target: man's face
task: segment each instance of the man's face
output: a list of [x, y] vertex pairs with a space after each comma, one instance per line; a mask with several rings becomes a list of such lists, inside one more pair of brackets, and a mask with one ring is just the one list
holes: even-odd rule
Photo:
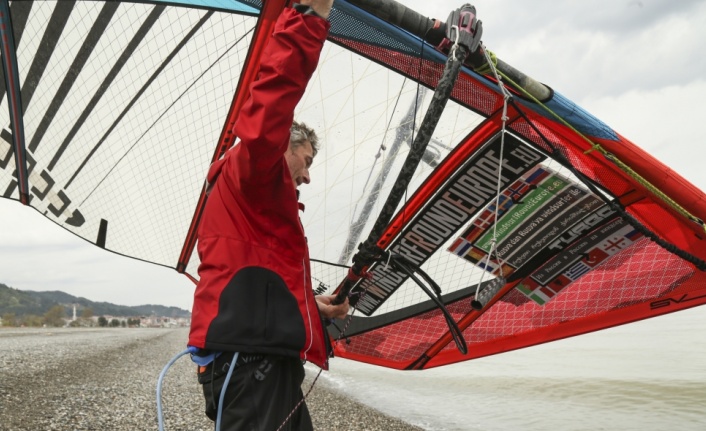
[[303, 183], [310, 183], [309, 169], [313, 161], [313, 149], [311, 143], [307, 140], [302, 144], [295, 147], [290, 147], [285, 155], [286, 160], [296, 189], [300, 185]]

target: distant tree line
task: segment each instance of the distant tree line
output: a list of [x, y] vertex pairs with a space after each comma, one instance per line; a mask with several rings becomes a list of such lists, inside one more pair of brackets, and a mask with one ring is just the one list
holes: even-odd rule
[[[55, 305], [48, 310], [43, 316], [28, 314], [18, 316], [14, 313], [6, 313], [2, 315], [2, 326], [9, 327], [61, 327], [66, 326], [66, 320], [67, 312], [66, 307], [59, 305]], [[114, 318], [109, 321], [104, 316], [100, 316], [97, 320], [98, 327], [140, 327], [140, 318], [129, 318], [126, 320], [121, 320]], [[90, 327], [95, 326], [93, 311], [89, 308], [83, 308], [79, 317], [67, 325], [71, 327]]]
[[[96, 316], [103, 315], [122, 316], [136, 318], [143, 316], [164, 316], [174, 318], [189, 318], [191, 314], [188, 310], [153, 304], [148, 304], [137, 306], [123, 306], [105, 302], [94, 302], [82, 297], [78, 297], [59, 291], [24, 291], [12, 288], [0, 282], [0, 317], [14, 315], [16, 320], [21, 320], [24, 324], [34, 322], [35, 324], [25, 326], [37, 326], [36, 323], [44, 317], [53, 306], [60, 305], [64, 306], [67, 312], [66, 317], [70, 316], [69, 312], [73, 304], [79, 312], [86, 309], [91, 309]], [[126, 325], [131, 326], [127, 321]]]

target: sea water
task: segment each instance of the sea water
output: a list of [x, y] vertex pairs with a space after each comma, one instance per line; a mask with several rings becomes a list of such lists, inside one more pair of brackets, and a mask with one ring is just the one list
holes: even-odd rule
[[565, 430], [706, 431], [706, 305], [672, 314], [551, 343], [448, 366], [422, 371], [397, 371], [341, 359], [332, 360], [330, 372], [324, 374], [325, 384], [332, 385], [365, 404], [428, 430], [441, 431], [480, 430], [484, 431], [517, 430]]

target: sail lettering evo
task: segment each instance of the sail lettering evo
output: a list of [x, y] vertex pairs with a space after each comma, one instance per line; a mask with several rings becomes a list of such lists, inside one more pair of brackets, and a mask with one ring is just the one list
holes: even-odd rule
[[[501, 161], [500, 154], [500, 141], [498, 137], [462, 166], [456, 172], [437, 193], [431, 195], [426, 205], [409, 223], [392, 243], [390, 248], [391, 252], [403, 256], [416, 266], [420, 266], [471, 219], [476, 213], [484, 208], [498, 194], [498, 181], [501, 191], [510, 185], [530, 169], [544, 159], [543, 155], [526, 146], [510, 135], [506, 135], [504, 153]], [[378, 264], [371, 271], [373, 280], [366, 280], [355, 288], [354, 292], [367, 291], [355, 307], [367, 315], [372, 314], [407, 279], [406, 275], [398, 273], [389, 265]], [[499, 173], [498, 167], [501, 162], [502, 168]]]

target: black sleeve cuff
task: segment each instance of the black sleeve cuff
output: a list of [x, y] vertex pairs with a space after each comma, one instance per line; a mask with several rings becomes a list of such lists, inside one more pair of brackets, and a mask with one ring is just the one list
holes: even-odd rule
[[302, 14], [316, 16], [322, 19], [324, 19], [323, 17], [318, 14], [315, 10], [308, 5], [304, 5], [296, 3], [293, 5], [293, 9], [297, 11]]

